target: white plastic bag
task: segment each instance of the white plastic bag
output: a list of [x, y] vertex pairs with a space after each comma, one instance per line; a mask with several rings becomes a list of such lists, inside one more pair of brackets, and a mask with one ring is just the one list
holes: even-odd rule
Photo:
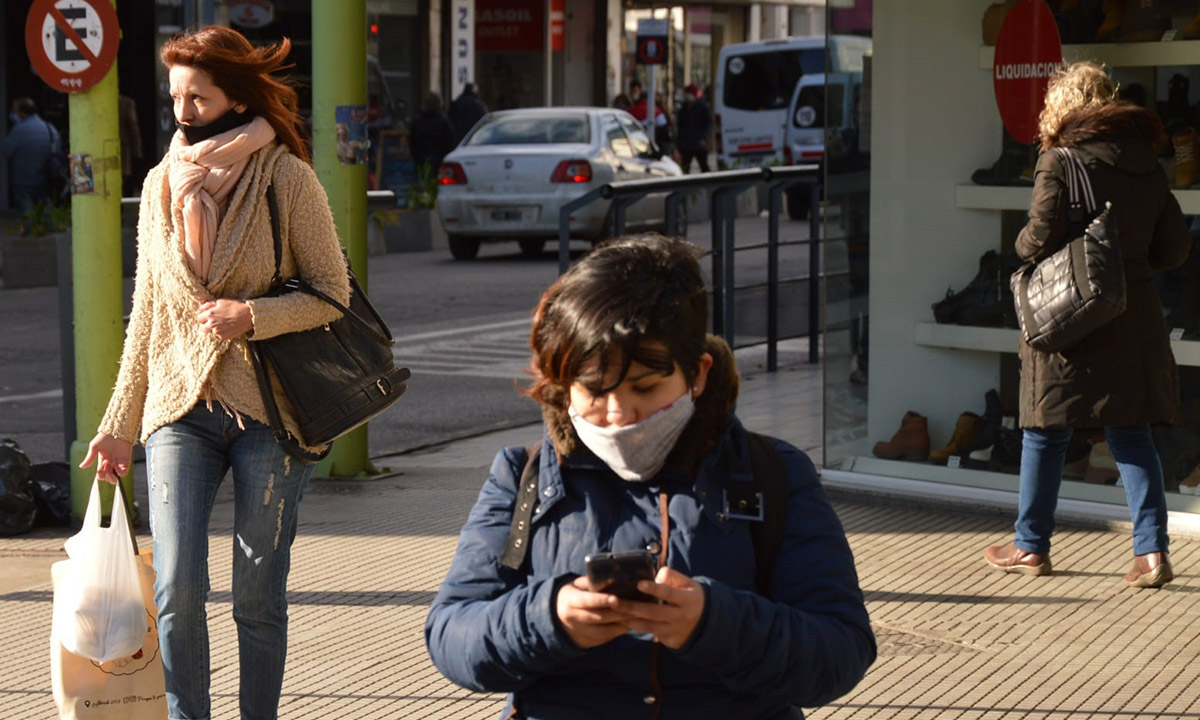
[[103, 663], [134, 654], [141, 646], [146, 630], [145, 614], [133, 538], [124, 503], [119, 494], [114, 498], [112, 520], [108, 528], [102, 527], [98, 480], [92, 487], [88, 506], [81, 530], [66, 541], [68, 571], [55, 578], [52, 629], [54, 635], [69, 652]]

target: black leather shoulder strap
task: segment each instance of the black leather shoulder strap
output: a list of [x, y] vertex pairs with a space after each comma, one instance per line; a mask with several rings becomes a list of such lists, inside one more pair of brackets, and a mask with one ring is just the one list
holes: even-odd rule
[[538, 502], [538, 477], [540, 466], [540, 452], [542, 443], [540, 442], [527, 449], [527, 459], [519, 481], [516, 501], [513, 508], [511, 524], [505, 548], [500, 559], [500, 565], [518, 571], [524, 563], [528, 550], [529, 541], [531, 534], [531, 520]]
[[769, 438], [760, 434], [747, 431], [747, 436], [752, 474], [762, 494], [763, 521], [750, 523], [750, 530], [755, 553], [756, 569], [756, 584], [759, 594], [770, 598], [770, 582], [776, 560], [785, 534], [788, 511], [789, 478], [784, 460]]

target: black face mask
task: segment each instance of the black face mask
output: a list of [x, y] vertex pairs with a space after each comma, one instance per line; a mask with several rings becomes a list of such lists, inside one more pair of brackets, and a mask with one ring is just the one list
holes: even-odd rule
[[190, 146], [219, 134], [236, 128], [249, 122], [253, 116], [248, 112], [239, 112], [231, 108], [219, 118], [208, 124], [201, 126], [186, 125], [176, 121], [176, 125], [183, 133]]

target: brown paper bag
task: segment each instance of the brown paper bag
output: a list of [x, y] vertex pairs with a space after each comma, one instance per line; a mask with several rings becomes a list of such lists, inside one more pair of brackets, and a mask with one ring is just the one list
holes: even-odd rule
[[[154, 601], [154, 574], [151, 550], [139, 553], [138, 568], [147, 619], [147, 630], [141, 649], [131, 657], [100, 663], [72, 654], [51, 634], [51, 670], [53, 694], [61, 717], [65, 720], [164, 720], [167, 716], [162, 658], [159, 651], [156, 607]], [[64, 561], [53, 564], [52, 573], [56, 584], [68, 564]]]

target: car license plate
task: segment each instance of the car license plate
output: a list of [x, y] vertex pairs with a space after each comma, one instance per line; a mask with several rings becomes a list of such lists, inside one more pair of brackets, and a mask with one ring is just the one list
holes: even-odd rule
[[506, 209], [493, 209], [491, 212], [491, 219], [497, 221], [520, 221], [522, 218], [522, 214], [521, 210], [513, 208]]

